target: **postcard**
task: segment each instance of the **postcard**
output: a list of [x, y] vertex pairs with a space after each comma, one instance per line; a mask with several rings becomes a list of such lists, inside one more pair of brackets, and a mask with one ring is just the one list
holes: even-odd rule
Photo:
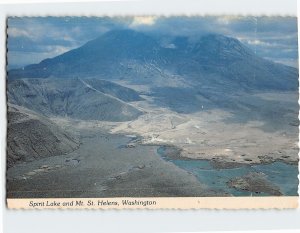
[[298, 55], [297, 18], [289, 16], [258, 16], [212, 15], [201, 16], [123, 15], [122, 16], [8, 17], [7, 23], [7, 204], [9, 208], [41, 209], [50, 208], [141, 209], [188, 209], [211, 208], [215, 209], [298, 208], [298, 142], [299, 128], [298, 111]]

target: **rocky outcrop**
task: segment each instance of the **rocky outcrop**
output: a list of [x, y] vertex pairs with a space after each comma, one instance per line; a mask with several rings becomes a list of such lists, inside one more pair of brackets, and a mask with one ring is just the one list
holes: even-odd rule
[[282, 194], [280, 191], [279, 187], [278, 187], [267, 180], [266, 176], [264, 173], [252, 172], [245, 175], [246, 176], [238, 177], [234, 178], [227, 182], [228, 186], [234, 188], [238, 190], [246, 191], [256, 193], [261, 193], [261, 192], [265, 193], [269, 195], [277, 196], [281, 196]]

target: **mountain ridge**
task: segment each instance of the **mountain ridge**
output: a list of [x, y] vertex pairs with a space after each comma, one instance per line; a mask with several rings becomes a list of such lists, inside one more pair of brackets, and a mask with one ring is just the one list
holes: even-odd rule
[[[27, 66], [23, 69], [13, 70], [8, 71], [8, 75], [9, 79], [29, 78], [71, 78], [78, 77], [82, 78], [93, 77], [109, 80], [127, 79], [128, 76], [132, 83], [137, 83], [148, 77], [157, 76], [161, 76], [148, 66], [154, 65], [162, 72], [183, 77], [188, 81], [194, 77], [199, 77], [193, 80], [200, 83], [207, 82], [206, 77], [214, 77], [210, 85], [215, 86], [214, 82], [218, 79], [231, 85], [243, 88], [266, 89], [297, 90], [298, 86], [298, 69], [280, 64], [261, 58], [235, 38], [217, 34], [211, 34], [205, 35], [195, 42], [191, 44], [186, 40], [179, 38], [174, 38], [175, 44], [170, 44], [166, 46], [161, 46], [158, 40], [146, 34], [132, 30], [112, 30], [76, 49], [67, 52], [51, 59], [46, 59], [37, 64]], [[181, 43], [181, 46], [175, 46], [177, 40], [177, 45]]]
[[8, 82], [8, 92], [7, 92], [9, 103], [25, 107], [29, 109], [45, 116], [62, 116], [85, 120], [98, 120], [121, 121], [132, 120], [143, 113], [128, 103], [141, 100], [141, 97], [136, 92], [131, 89], [104, 81], [91, 79], [86, 80], [89, 84], [83, 82], [79, 79], [19, 79]]

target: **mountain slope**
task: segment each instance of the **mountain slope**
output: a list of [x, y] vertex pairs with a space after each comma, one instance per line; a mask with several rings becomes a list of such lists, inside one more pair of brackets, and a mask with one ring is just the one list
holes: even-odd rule
[[79, 142], [77, 137], [72, 133], [65, 131], [57, 125], [46, 118], [25, 108], [18, 106], [9, 104], [8, 109], [7, 155], [7, 166], [11, 167], [18, 161], [27, 161], [43, 157], [56, 156], [71, 152], [79, 147]]
[[142, 33], [130, 30], [118, 30], [108, 32], [102, 36], [78, 48], [51, 59], [47, 59], [38, 64], [26, 66], [24, 69], [12, 70], [8, 72], [9, 79], [59, 77], [59, 78], [76, 77], [84, 78], [93, 76], [108, 80], [115, 79], [126, 79], [133, 83], [146, 83], [159, 86], [165, 81], [167, 83], [175, 81], [174, 76], [179, 76], [187, 82], [214, 87], [231, 87], [230, 91], [237, 88], [242, 89], [267, 89], [296, 90], [298, 86], [298, 70], [294, 68], [272, 62], [259, 57], [253, 52], [236, 39], [220, 35], [207, 35], [192, 43], [183, 38], [175, 38], [171, 44], [162, 46], [160, 41]]
[[49, 75], [74, 77], [99, 74], [110, 74], [111, 68], [115, 69], [114, 64], [123, 59], [131, 59], [142, 60], [145, 58], [149, 58], [154, 57], [156, 51], [159, 47], [158, 43], [153, 39], [140, 33], [129, 30], [120, 30], [115, 31], [111, 31], [98, 38], [87, 43], [81, 47], [70, 51], [51, 59], [44, 59], [41, 63], [27, 66], [22, 70], [12, 70], [9, 75], [14, 78], [40, 78], [49, 77]]
[[122, 100], [130, 101], [141, 100], [138, 94], [132, 90], [109, 82], [89, 79], [85, 81], [78, 79], [21, 79], [8, 82], [8, 101], [13, 104], [23, 106], [46, 116], [64, 116], [77, 119], [90, 120], [126, 121], [133, 119], [142, 114], [140, 111]]
[[139, 101], [142, 100], [142, 99], [137, 92], [129, 88], [104, 80], [97, 79], [93, 78], [87, 78], [83, 81], [96, 89], [101, 92], [115, 97], [125, 102]]

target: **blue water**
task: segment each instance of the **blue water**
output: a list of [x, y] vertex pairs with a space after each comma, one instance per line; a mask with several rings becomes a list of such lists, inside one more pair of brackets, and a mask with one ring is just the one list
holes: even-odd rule
[[288, 196], [297, 196], [298, 188], [298, 168], [296, 165], [292, 165], [286, 164], [282, 162], [276, 162], [269, 164], [264, 164], [249, 166], [244, 166], [236, 168], [216, 169], [212, 167], [209, 161], [205, 160], [181, 160], [177, 159], [173, 160], [166, 157], [164, 153], [166, 148], [160, 146], [157, 151], [162, 157], [165, 160], [169, 161], [173, 163], [177, 166], [195, 175], [199, 181], [214, 190], [221, 190], [231, 194], [235, 196], [265, 196], [270, 195], [265, 193], [253, 193], [245, 191], [240, 191], [233, 188], [228, 187], [226, 182], [235, 177], [239, 177], [247, 174], [251, 172], [261, 172], [265, 174], [270, 182], [275, 185], [279, 187], [282, 194]]

